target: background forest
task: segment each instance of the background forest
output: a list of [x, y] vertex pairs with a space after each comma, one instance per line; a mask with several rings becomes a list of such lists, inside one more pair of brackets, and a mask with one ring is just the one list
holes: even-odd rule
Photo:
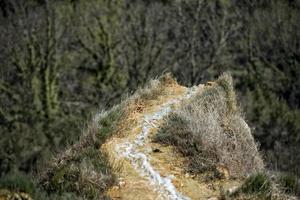
[[300, 0], [110, 0], [14, 0], [0, 0], [0, 162], [0, 177], [18, 173], [36, 174], [50, 157], [78, 139], [86, 123], [96, 111], [110, 107], [152, 78], [160, 75], [165, 72], [172, 72], [180, 83], [189, 86], [212, 80], [225, 71], [230, 71], [234, 79], [241, 107], [257, 141], [269, 169], [293, 174], [300, 175], [300, 48]]

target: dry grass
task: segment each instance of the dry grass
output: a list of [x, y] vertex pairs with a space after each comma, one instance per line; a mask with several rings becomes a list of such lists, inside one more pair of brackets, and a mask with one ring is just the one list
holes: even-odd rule
[[142, 112], [144, 107], [148, 106], [146, 105], [153, 100], [157, 100], [159, 96], [163, 95], [167, 88], [173, 85], [178, 85], [176, 81], [172, 76], [170, 73], [168, 73], [163, 75], [157, 79], [150, 80], [148, 84], [145, 85], [145, 87], [137, 89], [137, 90], [133, 95], [121, 103], [125, 106], [122, 107], [124, 107], [131, 112], [137, 110], [138, 112]]
[[119, 171], [120, 167], [109, 160], [107, 154], [101, 151], [101, 145], [104, 144], [107, 139], [116, 134], [120, 134], [130, 127], [133, 123], [137, 123], [130, 116], [137, 112], [142, 112], [149, 102], [156, 99], [163, 94], [168, 85], [177, 84], [170, 74], [166, 74], [158, 79], [150, 81], [143, 89], [138, 89], [131, 97], [127, 98], [120, 104], [114, 107], [109, 111], [98, 114], [92, 121], [87, 128], [84, 134], [77, 143], [69, 147], [50, 161], [45, 171], [42, 172], [40, 178], [40, 183], [47, 192], [56, 192], [60, 193], [67, 192], [75, 193], [78, 197], [86, 199], [97, 199], [101, 198], [105, 191], [110, 187], [115, 184], [116, 179], [116, 175]]
[[133, 95], [125, 97], [120, 106], [123, 110], [125, 118], [122, 119], [118, 124], [118, 129], [116, 134], [120, 136], [124, 135], [124, 133], [128, 132], [128, 129], [133, 126], [137, 123], [137, 119], [136, 115], [141, 113], [154, 101], [158, 100], [158, 98], [164, 95], [168, 87], [178, 86], [178, 84], [171, 74], [169, 73], [163, 75], [156, 79], [151, 80], [142, 88], [138, 88]]
[[214, 83], [207, 86], [187, 102], [183, 102], [179, 109], [176, 110], [168, 116], [155, 138], [154, 141], [177, 146], [178, 151], [189, 158], [189, 170], [193, 173], [200, 173], [205, 171], [218, 172], [224, 170], [228, 171], [231, 177], [244, 177], [255, 172], [262, 170], [264, 166], [251, 132], [241, 115], [237, 106], [236, 97], [233, 88], [231, 75], [225, 74], [218, 78]]
[[83, 135], [79, 142], [73, 145], [66, 150], [55, 157], [49, 164], [46, 171], [41, 176], [40, 183], [46, 191], [56, 192], [60, 193], [67, 192], [71, 192], [82, 198], [93, 199], [99, 199], [106, 189], [107, 189], [115, 183], [116, 179], [115, 175], [119, 169], [119, 166], [111, 162], [108, 158], [105, 152], [101, 152], [99, 148], [112, 134], [117, 127], [117, 123], [121, 118], [124, 115], [119, 106], [113, 108], [108, 112], [104, 112], [97, 116], [88, 127], [85, 135]]

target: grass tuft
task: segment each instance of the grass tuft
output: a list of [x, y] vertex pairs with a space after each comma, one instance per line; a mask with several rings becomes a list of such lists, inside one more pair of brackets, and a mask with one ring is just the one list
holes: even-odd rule
[[287, 194], [294, 195], [300, 197], [300, 179], [296, 176], [291, 174], [285, 173], [281, 173], [283, 174], [278, 175], [276, 181], [278, 185], [283, 192]]
[[261, 172], [256, 174], [255, 174], [248, 177], [240, 188], [242, 193], [249, 194], [254, 194], [263, 197], [267, 198], [271, 196], [272, 186], [271, 180], [268, 175], [268, 174]]
[[295, 187], [297, 183], [296, 177], [285, 174], [272, 174], [269, 172], [260, 172], [251, 175], [247, 178], [246, 178], [242, 184], [237, 190], [232, 193], [227, 193], [227, 199], [255, 199], [276, 200], [284, 200], [297, 199], [295, 191]]
[[171, 85], [176, 85], [177, 83], [170, 73], [167, 73], [161, 76], [157, 79], [150, 80], [143, 88], [139, 88], [128, 100], [128, 102], [135, 103], [135, 102], [139, 102], [143, 104], [147, 103], [148, 101], [155, 100], [161, 95], [164, 93], [165, 88]]

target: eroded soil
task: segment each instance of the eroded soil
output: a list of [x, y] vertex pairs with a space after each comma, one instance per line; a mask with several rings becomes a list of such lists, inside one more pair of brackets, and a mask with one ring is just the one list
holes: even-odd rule
[[[162, 120], [156, 120], [152, 125], [148, 135], [143, 142], [141, 146], [137, 146], [135, 150], [146, 156], [151, 166], [159, 175], [161, 179], [171, 178], [171, 187], [175, 186], [175, 190], [181, 196], [177, 198], [169, 194], [162, 194], [168, 192], [164, 185], [152, 180], [147, 173], [140, 173], [144, 170], [139, 171], [138, 167], [143, 167], [143, 164], [136, 164], [117, 149], [125, 143], [134, 144], [136, 139], [143, 130], [145, 124], [144, 120], [145, 116], [154, 114], [160, 110], [166, 103], [175, 99], [179, 99], [187, 93], [187, 88], [174, 84], [168, 86], [163, 93], [158, 98], [147, 103], [147, 106], [141, 111], [134, 111], [130, 116], [135, 123], [128, 123], [127, 131], [112, 138], [102, 146], [103, 150], [107, 152], [113, 162], [122, 163], [122, 168], [119, 175], [119, 184], [108, 191], [108, 195], [113, 199], [122, 199], [127, 200], [141, 199], [145, 200], [150, 199], [217, 199], [220, 194], [220, 188], [228, 189], [238, 186], [239, 182], [234, 180], [222, 180], [206, 181], [205, 174], [195, 177], [185, 171], [187, 161], [170, 146], [165, 146], [152, 142], [151, 138], [157, 131], [158, 127]], [[196, 88], [198, 93], [205, 87], [201, 85]], [[177, 102], [171, 105], [171, 109], [176, 109]]]

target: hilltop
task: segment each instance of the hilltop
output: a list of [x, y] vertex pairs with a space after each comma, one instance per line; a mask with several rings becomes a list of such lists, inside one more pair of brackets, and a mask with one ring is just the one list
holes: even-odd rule
[[[74, 198], [79, 199], [210, 199], [286, 199], [292, 198], [283, 193], [274, 178], [264, 168], [264, 164], [248, 125], [243, 118], [237, 103], [230, 75], [224, 74], [215, 81], [189, 88], [179, 85], [169, 73], [157, 79], [150, 81], [148, 85], [140, 89], [109, 111], [102, 112], [96, 115], [79, 141], [52, 159], [46, 169], [41, 174], [38, 184], [44, 192], [60, 194], [62, 199]], [[38, 191], [31, 196], [37, 195]]]

